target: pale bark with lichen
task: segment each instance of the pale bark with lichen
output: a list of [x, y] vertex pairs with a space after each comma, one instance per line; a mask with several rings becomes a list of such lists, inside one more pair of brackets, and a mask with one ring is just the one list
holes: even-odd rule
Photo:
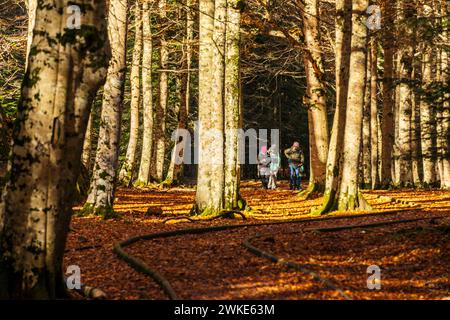
[[98, 144], [89, 195], [83, 208], [84, 213], [91, 213], [101, 215], [107, 217], [113, 214], [113, 208], [117, 165], [118, 167], [118, 157], [120, 145], [120, 134], [124, 86], [125, 82], [126, 60], [127, 13], [128, 5], [126, 0], [112, 0], [109, 4], [108, 27], [108, 32], [112, 55], [108, 70], [106, 81], [104, 87], [99, 136]]
[[98, 89], [104, 80], [109, 56], [109, 50], [105, 22], [105, 2], [100, 0], [81, 0], [85, 8], [80, 29], [71, 30], [65, 27], [68, 16], [65, 9], [71, 3], [66, 0], [42, 0], [37, 10], [32, 43], [28, 64], [29, 73], [24, 77], [21, 104], [17, 118], [11, 162], [12, 170], [0, 207], [0, 232], [2, 233], [0, 255], [0, 299], [52, 299], [64, 297], [65, 291], [62, 269], [63, 255], [70, 222], [77, 178], [81, 162], [82, 145], [92, 103]]

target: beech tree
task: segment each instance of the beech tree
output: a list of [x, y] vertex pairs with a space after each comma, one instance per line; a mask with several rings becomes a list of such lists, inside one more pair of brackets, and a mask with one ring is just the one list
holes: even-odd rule
[[33, 36], [14, 135], [14, 144], [12, 149], [11, 172], [0, 207], [1, 256], [0, 263], [0, 297], [16, 299], [51, 299], [65, 295], [62, 269], [62, 259], [71, 217], [74, 191], [79, 170], [83, 141], [92, 101], [106, 74], [106, 68], [109, 58], [109, 49], [105, 23], [105, 2], [101, 0], [85, 0], [78, 3], [84, 7], [81, 25], [74, 28], [67, 28], [68, 15], [66, 9], [70, 2], [65, 0], [42, 0], [37, 7]]
[[131, 73], [130, 75], [131, 89], [130, 116], [130, 136], [128, 144], [124, 163], [119, 174], [119, 182], [127, 187], [131, 184], [136, 165], [136, 156], [138, 144], [139, 132], [139, 112], [141, 100], [141, 70], [142, 48], [142, 13], [140, 1], [136, 1], [134, 9], [134, 21], [135, 35], [133, 49]]
[[155, 158], [154, 177], [156, 181], [161, 182], [164, 176], [164, 169], [166, 146], [165, 136], [167, 107], [168, 101], [168, 75], [167, 71], [169, 59], [169, 50], [166, 38], [165, 31], [167, 27], [167, 5], [166, 0], [159, 0], [158, 4], [159, 8], [160, 29], [160, 55], [159, 68], [160, 66], [159, 75], [159, 98], [156, 106], [154, 134], [155, 136]]
[[[190, 106], [191, 94], [192, 70], [194, 39], [194, 0], [186, 0], [186, 6], [182, 12], [183, 12], [185, 35], [183, 41], [183, 54], [181, 67], [182, 71], [180, 78], [180, 106], [178, 112], [178, 121], [177, 130], [183, 130], [188, 128], [188, 123], [187, 123]], [[167, 174], [165, 181], [165, 185], [170, 186], [176, 185], [182, 182], [183, 178], [183, 163], [177, 163], [176, 159], [184, 158], [185, 146], [185, 141], [176, 141], [171, 155], [171, 159]]]
[[[351, 3], [339, 2], [337, 9], [343, 13], [343, 20], [337, 20], [337, 35], [340, 44], [335, 47], [341, 50], [340, 55], [336, 54], [336, 58], [340, 60], [337, 78], [342, 76], [343, 70], [348, 69], [349, 76], [345, 102], [346, 108], [339, 107], [335, 116], [336, 136], [344, 139], [332, 139], [333, 146], [329, 148], [338, 158], [339, 173], [337, 178], [333, 169], [327, 177], [329, 188], [326, 192], [323, 206], [315, 212], [321, 214], [337, 209], [342, 211], [368, 208], [368, 204], [363, 198], [359, 191], [359, 176], [358, 172], [363, 110], [366, 79], [366, 56], [367, 34], [366, 19], [364, 13], [368, 5], [368, 0], [358, 0]], [[347, 29], [351, 29], [350, 47], [345, 45], [345, 33]], [[346, 26], [349, 22], [348, 16], [352, 11], [351, 20], [351, 25]], [[332, 168], [337, 166], [334, 162]]]
[[142, 88], [143, 94], [142, 98], [143, 118], [143, 136], [142, 149], [138, 175], [135, 185], [138, 186], [145, 186], [149, 184], [151, 180], [151, 172], [153, 149], [153, 126], [154, 122], [153, 117], [153, 95], [152, 72], [152, 62], [153, 50], [151, 22], [151, 0], [143, 0], [142, 17], [143, 38], [142, 75]]
[[303, 9], [303, 32], [305, 40], [305, 44], [309, 53], [304, 59], [307, 87], [307, 92], [304, 101], [308, 109], [309, 136], [310, 154], [310, 177], [309, 186], [304, 195], [315, 191], [323, 191], [325, 187], [326, 171], [326, 166], [329, 140], [328, 131], [328, 127], [325, 86], [323, 80], [323, 66], [320, 45], [320, 37], [318, 21], [319, 14], [318, 7], [318, 0], [306, 0]]
[[200, 38], [199, 61], [199, 157], [196, 200], [193, 212], [198, 214], [211, 215], [218, 214], [224, 210], [231, 210], [244, 207], [244, 201], [240, 198], [239, 189], [239, 166], [238, 145], [239, 141], [238, 130], [241, 126], [241, 99], [239, 45], [240, 47], [240, 17], [241, 3], [237, 1], [215, 0], [200, 0]]
[[126, 68], [126, 51], [127, 19], [128, 5], [127, 0], [113, 0], [109, 2], [108, 25], [108, 32], [112, 55], [104, 88], [99, 137], [92, 179], [88, 198], [83, 208], [83, 212], [97, 214], [107, 217], [111, 215], [113, 211], [113, 206], [117, 167], [118, 163], [120, 129], [122, 110], [124, 84]]

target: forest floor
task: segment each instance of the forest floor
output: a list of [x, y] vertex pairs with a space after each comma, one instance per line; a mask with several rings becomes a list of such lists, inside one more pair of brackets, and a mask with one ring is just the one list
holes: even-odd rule
[[[311, 222], [310, 208], [321, 204], [321, 199], [302, 200], [282, 182], [281, 188], [274, 191], [261, 190], [259, 183], [250, 181], [242, 183], [241, 193], [253, 210], [244, 214], [248, 219], [222, 219], [192, 223], [186, 219], [166, 221], [168, 218], [187, 215], [193, 203], [195, 192], [192, 188], [176, 188], [168, 190], [118, 189], [115, 210], [121, 215], [118, 219], [106, 220], [96, 217], [73, 217], [65, 257], [65, 265], [79, 265], [82, 282], [103, 290], [110, 299], [167, 299], [166, 295], [151, 278], [135, 270], [117, 257], [113, 250], [113, 245], [130, 237], [152, 233], [190, 228], [199, 228], [229, 224], [237, 225], [275, 222], [279, 224], [246, 227], [200, 234], [189, 234], [137, 242], [124, 249], [127, 253], [139, 259], [166, 278], [180, 299], [341, 299], [345, 297], [355, 299], [450, 299], [450, 192], [435, 190], [364, 191], [364, 195], [373, 208], [372, 212], [337, 212], [330, 216], [334, 219], [319, 217]], [[302, 267], [302, 271], [295, 270], [280, 263], [275, 263], [251, 253], [243, 244], [247, 240], [253, 246]], [[381, 268], [381, 290], [369, 290], [367, 286], [367, 268], [373, 264]], [[407, 221], [398, 224], [366, 226], [374, 223], [437, 217], [442, 218]], [[363, 225], [359, 228], [322, 231], [316, 229], [352, 225]], [[310, 272], [316, 273], [323, 281], [311, 277]]]

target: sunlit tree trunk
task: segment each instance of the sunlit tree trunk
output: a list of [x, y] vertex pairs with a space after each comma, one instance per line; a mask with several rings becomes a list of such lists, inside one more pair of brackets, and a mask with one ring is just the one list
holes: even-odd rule
[[[440, 121], [441, 131], [438, 137], [440, 144], [440, 151], [439, 149], [442, 169], [441, 168], [440, 187], [443, 189], [450, 189], [450, 92], [447, 91], [443, 93], [443, 99], [441, 117]], [[445, 49], [441, 49], [441, 82], [443, 86], [448, 85], [449, 77], [449, 53]], [[442, 23], [448, 23], [448, 10], [445, 5], [445, 1], [441, 1], [441, 9]], [[445, 42], [449, 44], [450, 40], [448, 30], [448, 24], [446, 30], [444, 27], [442, 36]]]
[[32, 46], [36, 49], [30, 52], [28, 72], [25, 76], [14, 136], [11, 176], [0, 204], [0, 233], [2, 233], [0, 255], [0, 299], [52, 299], [64, 296], [62, 261], [71, 215], [76, 182], [79, 171], [83, 141], [92, 102], [99, 87], [104, 80], [108, 58], [108, 42], [105, 22], [105, 2], [100, 0], [88, 0], [77, 2], [84, 7], [81, 28], [73, 30], [66, 28], [67, 14], [65, 9], [71, 2], [64, 0], [41, 0], [37, 9]]
[[25, 68], [26, 69], [27, 69], [30, 51], [32, 45], [33, 35], [33, 31], [35, 23], [38, 0], [26, 0], [27, 9], [28, 17], [27, 41], [26, 59]]
[[239, 137], [237, 129], [241, 129], [241, 106], [240, 65], [240, 26], [241, 10], [239, 0], [228, 0], [226, 31], [225, 79], [225, 165], [224, 169], [225, 179], [224, 204], [224, 208], [229, 210], [242, 208], [243, 204], [239, 203], [240, 197], [239, 189], [240, 175], [240, 167], [238, 149], [239, 151]]
[[[326, 173], [326, 166], [329, 143], [325, 87], [323, 81], [314, 69], [310, 58], [304, 58], [307, 87], [307, 91], [305, 99], [308, 109], [309, 136], [310, 152], [310, 178], [308, 190], [305, 192], [319, 191], [323, 191], [325, 187]], [[321, 52], [320, 37], [318, 19], [319, 14], [318, 7], [318, 0], [308, 0], [304, 2], [304, 8], [302, 17], [303, 21], [303, 32], [307, 49], [310, 53], [310, 57], [314, 60], [315, 63], [322, 71], [323, 67]]]
[[[426, 186], [434, 185], [436, 181], [436, 139], [435, 141], [436, 133], [436, 123], [435, 114], [433, 106], [428, 102], [427, 97], [422, 97], [420, 108], [421, 130], [421, 139], [424, 175], [423, 181]], [[427, 44], [423, 50], [422, 69], [422, 86], [426, 91], [432, 80], [432, 50]]]
[[327, 162], [326, 177], [326, 185], [323, 205], [313, 212], [320, 215], [336, 209], [337, 205], [336, 196], [339, 190], [339, 178], [341, 174], [342, 164], [342, 151], [341, 144], [344, 137], [344, 129], [347, 101], [350, 55], [351, 43], [351, 32], [352, 28], [351, 21], [352, 4], [351, 0], [336, 0], [336, 42], [335, 46], [336, 64], [336, 109], [334, 117]]
[[195, 212], [205, 214], [217, 214], [223, 207], [224, 180], [223, 127], [223, 86], [224, 64], [223, 58], [225, 43], [225, 26], [226, 0], [200, 0], [200, 37], [199, 60], [199, 158]]
[[166, 0], [159, 0], [159, 14], [161, 21], [161, 26], [163, 29], [160, 36], [160, 61], [159, 82], [159, 95], [158, 104], [156, 105], [155, 124], [155, 173], [154, 179], [160, 182], [163, 180], [166, 145], [165, 137], [166, 119], [168, 95], [168, 75], [167, 71], [169, 59], [169, 51], [164, 30], [166, 27], [167, 21], [166, 4], [167, 6]]
[[136, 165], [136, 156], [139, 134], [139, 108], [141, 100], [141, 78], [140, 74], [141, 72], [142, 42], [142, 26], [141, 5], [139, 1], [136, 1], [134, 10], [135, 14], [135, 37], [133, 49], [132, 64], [130, 77], [131, 87], [130, 118], [130, 129], [129, 140], [125, 158], [119, 176], [119, 182], [128, 187], [132, 181]]
[[83, 144], [82, 156], [81, 161], [82, 161], [82, 165], [88, 170], [90, 169], [91, 161], [91, 154], [93, 145], [92, 138], [92, 132], [93, 128], [92, 127], [93, 118], [93, 114], [91, 111], [88, 122], [85, 136]]
[[113, 211], [114, 196], [119, 149], [121, 121], [126, 65], [126, 46], [127, 24], [127, 0], [113, 0], [109, 3], [108, 26], [108, 33], [110, 41], [112, 55], [104, 88], [99, 137], [92, 180], [88, 197], [83, 209], [84, 213], [93, 213], [107, 217], [111, 215]]
[[381, 133], [383, 138], [382, 142], [381, 165], [381, 186], [387, 188], [392, 184], [392, 162], [394, 138], [394, 119], [393, 115], [394, 99], [394, 92], [395, 87], [393, 82], [394, 74], [394, 54], [395, 50], [394, 43], [394, 20], [395, 16], [396, 0], [383, 0], [383, 6], [384, 12], [382, 24], [383, 40], [382, 44], [384, 53], [384, 65], [383, 88], [382, 118], [381, 121]]
[[142, 97], [143, 119], [143, 135], [142, 150], [139, 169], [138, 178], [135, 184], [137, 186], [145, 186], [149, 184], [151, 179], [152, 156], [153, 152], [153, 96], [152, 73], [152, 61], [153, 49], [151, 23], [151, 0], [144, 0], [142, 12], [143, 44], [142, 71], [142, 89], [143, 93]]
[[407, 24], [415, 16], [414, 9], [403, 4], [400, 16], [403, 20], [399, 28], [399, 36], [402, 40], [402, 44], [398, 51], [399, 57], [399, 86], [398, 131], [398, 159], [399, 165], [397, 174], [400, 185], [405, 186], [409, 186], [413, 185], [412, 157], [412, 148], [411, 144], [412, 138], [412, 117], [413, 101], [414, 97], [411, 83], [413, 72], [414, 46], [414, 33], [411, 26]]
[[367, 35], [366, 19], [364, 13], [368, 5], [368, 0], [353, 0], [352, 30], [349, 79], [344, 139], [342, 143], [343, 153], [343, 164], [338, 201], [338, 210], [351, 210], [364, 208], [365, 204], [359, 192], [358, 185], [358, 172], [359, 148], [361, 141], [362, 111], [363, 111], [365, 87], [366, 83], [366, 57]]

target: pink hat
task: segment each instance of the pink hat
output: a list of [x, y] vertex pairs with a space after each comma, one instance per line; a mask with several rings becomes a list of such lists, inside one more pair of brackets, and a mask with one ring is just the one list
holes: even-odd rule
[[266, 147], [265, 145], [261, 147], [261, 153], [267, 153], [267, 145]]

